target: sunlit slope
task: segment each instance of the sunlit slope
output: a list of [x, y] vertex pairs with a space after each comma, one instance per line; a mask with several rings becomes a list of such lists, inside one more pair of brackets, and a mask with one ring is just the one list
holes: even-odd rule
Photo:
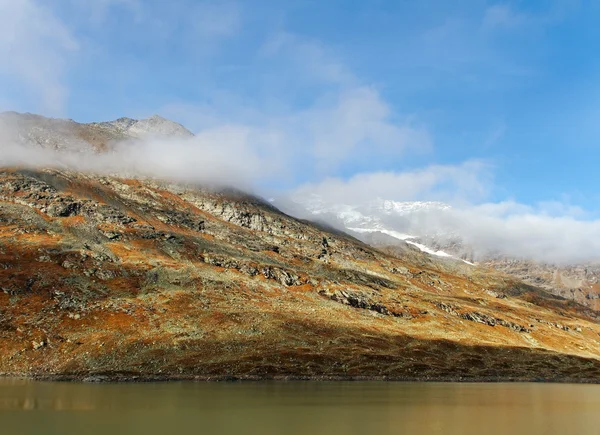
[[500, 274], [416, 252], [379, 251], [352, 238], [289, 217], [259, 199], [236, 192], [217, 192], [196, 187], [47, 170], [5, 169], [0, 176], [0, 373], [32, 376], [104, 379], [135, 378], [263, 378], [267, 377], [441, 379], [543, 379], [600, 381], [600, 328], [592, 312], [575, 303], [555, 297]]

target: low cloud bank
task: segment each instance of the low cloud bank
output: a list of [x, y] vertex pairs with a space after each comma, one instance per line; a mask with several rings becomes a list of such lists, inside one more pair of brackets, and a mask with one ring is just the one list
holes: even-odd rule
[[[501, 255], [514, 258], [522, 258], [560, 264], [572, 264], [600, 261], [600, 220], [581, 220], [567, 216], [551, 216], [540, 210], [517, 211], [502, 215], [497, 215], [489, 212], [489, 208], [498, 204], [485, 204], [461, 209], [451, 209], [413, 216], [409, 221], [408, 230], [423, 234], [435, 233], [445, 235], [446, 240], [454, 238], [462, 239], [464, 244], [472, 248], [475, 259], [480, 260], [490, 255]], [[515, 209], [529, 209], [525, 205], [515, 204]]]
[[[468, 253], [478, 260], [497, 255], [521, 259], [528, 259], [557, 264], [576, 264], [600, 261], [600, 220], [588, 219], [584, 210], [557, 202], [546, 202], [531, 206], [511, 201], [493, 203], [484, 201], [493, 187], [490, 166], [482, 162], [473, 161], [454, 166], [430, 166], [416, 171], [400, 173], [373, 173], [356, 175], [347, 180], [329, 179], [300, 187], [292, 195], [293, 199], [307, 208], [304, 212], [284, 202], [283, 207], [293, 213], [307, 217], [311, 215], [337, 227], [382, 228], [400, 233], [413, 235], [445, 244], [460, 241]], [[434, 204], [429, 207], [406, 207], [403, 203], [412, 201], [440, 201], [451, 206], [447, 208]], [[384, 200], [396, 201], [400, 209], [394, 211], [390, 201], [385, 205]]]
[[201, 138], [175, 140], [155, 140], [123, 142], [114, 145], [113, 150], [103, 153], [96, 153], [91, 150], [77, 151], [68, 150], [56, 151], [37, 147], [11, 144], [3, 146], [0, 152], [0, 166], [19, 166], [45, 168], [50, 167], [105, 174], [136, 177], [142, 176], [171, 179], [176, 181], [228, 185], [236, 187], [251, 186], [253, 181], [276, 173], [274, 168], [260, 159], [258, 155], [240, 147], [237, 142], [221, 143], [219, 147], [205, 143]]

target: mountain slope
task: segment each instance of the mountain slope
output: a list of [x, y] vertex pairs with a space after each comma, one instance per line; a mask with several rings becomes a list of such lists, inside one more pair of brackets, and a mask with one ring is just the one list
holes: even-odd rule
[[600, 381], [600, 329], [594, 313], [577, 304], [551, 295], [508, 277], [463, 264], [443, 261], [419, 252], [379, 251], [350, 237], [287, 216], [260, 199], [233, 191], [220, 192], [198, 187], [53, 170], [29, 170], [14, 168], [0, 172], [0, 373], [70, 379], [268, 378], [272, 377], [430, 379], [540, 379]]
[[[325, 202], [317, 195], [304, 196], [294, 199], [311, 213], [313, 217], [333, 221], [366, 242], [378, 247], [392, 246], [401, 247], [409, 244], [424, 252], [440, 257], [460, 259], [467, 263], [475, 262], [473, 250], [457, 233], [439, 230], [437, 216], [452, 209], [449, 205], [437, 202], [400, 202], [377, 199], [361, 206]], [[530, 259], [512, 257], [495, 252], [478, 252], [477, 259], [480, 266], [494, 269], [510, 275], [531, 285], [538, 286], [553, 294], [573, 300], [595, 310], [600, 310], [600, 266], [599, 262], [584, 264], [554, 264], [539, 262]]]
[[[342, 232], [287, 216], [263, 200], [237, 191], [52, 169], [3, 168], [0, 172], [0, 373], [62, 379], [295, 378], [480, 379], [547, 379], [597, 382], [600, 378], [600, 329], [595, 312], [579, 304], [552, 295], [509, 276], [424, 251], [416, 244], [389, 245], [390, 236], [372, 230], [371, 241], [387, 247], [378, 250]], [[160, 136], [191, 136], [182, 126], [157, 116], [139, 121], [124, 117], [112, 122], [84, 124], [29, 115], [0, 114], [0, 144], [70, 152], [102, 153], [115, 142]], [[389, 206], [389, 218], [405, 209]]]

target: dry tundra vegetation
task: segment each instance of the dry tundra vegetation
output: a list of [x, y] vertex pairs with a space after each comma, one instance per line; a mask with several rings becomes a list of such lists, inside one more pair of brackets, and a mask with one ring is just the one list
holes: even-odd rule
[[395, 379], [442, 380], [545, 380], [595, 382], [600, 380], [600, 328], [595, 310], [546, 292], [502, 273], [452, 260], [435, 259], [409, 248], [373, 248], [343, 233], [289, 217], [258, 198], [231, 190], [227, 191], [148, 180], [96, 176], [69, 171], [8, 168], [0, 172], [0, 373], [54, 379], [121, 380], [175, 379]]

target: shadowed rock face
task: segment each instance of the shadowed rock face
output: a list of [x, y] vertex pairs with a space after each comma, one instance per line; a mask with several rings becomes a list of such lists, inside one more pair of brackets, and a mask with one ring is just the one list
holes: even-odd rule
[[593, 381], [600, 380], [600, 329], [593, 311], [504, 275], [455, 262], [444, 262], [414, 251], [377, 250], [350, 237], [287, 216], [261, 200], [238, 192], [223, 192], [192, 186], [100, 176], [65, 171], [6, 169], [0, 172], [0, 373], [83, 379], [271, 377], [441, 379], [543, 379]]

